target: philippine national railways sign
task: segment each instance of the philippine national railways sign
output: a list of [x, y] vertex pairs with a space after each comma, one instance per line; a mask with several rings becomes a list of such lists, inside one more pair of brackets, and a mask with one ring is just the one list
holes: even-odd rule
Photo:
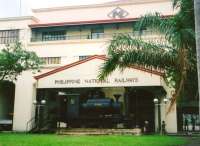
[[111, 84], [109, 83], [114, 84], [130, 83], [135, 83], [139, 81], [138, 78], [115, 78], [111, 80], [105, 80], [101, 81], [97, 79], [72, 79], [56, 80], [54, 81], [55, 85], [66, 85], [79, 84], [77, 85], [82, 84], [86, 84], [84, 85], [89, 84]]

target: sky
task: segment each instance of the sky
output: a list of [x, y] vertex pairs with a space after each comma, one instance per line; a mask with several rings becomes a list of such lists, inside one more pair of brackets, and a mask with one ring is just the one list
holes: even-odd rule
[[[115, 1], [113, 0], [0, 0], [0, 18], [7, 17], [24, 16], [31, 15], [31, 8], [42, 8], [60, 6], [77, 5], [93, 4], [98, 3], [102, 3], [106, 2]], [[21, 1], [21, 3], [19, 2]]]

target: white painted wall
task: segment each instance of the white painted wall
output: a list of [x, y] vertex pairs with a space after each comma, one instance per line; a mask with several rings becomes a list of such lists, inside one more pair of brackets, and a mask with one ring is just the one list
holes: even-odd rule
[[28, 16], [26, 17], [20, 17], [22, 18], [18, 17], [9, 18], [5, 19], [7, 18], [0, 18], [0, 30], [4, 30], [15, 29], [25, 29], [29, 28], [28, 25], [33, 23], [35, 22], [35, 18], [30, 16], [30, 17]]
[[171, 102], [172, 95], [174, 91], [174, 89], [168, 86], [167, 85], [162, 78], [161, 83], [166, 92], [167, 93], [165, 97], [162, 98], [162, 104], [164, 104], [163, 99], [163, 98], [167, 98], [169, 101], [166, 106], [162, 106], [161, 111], [161, 113], [162, 117], [161, 115], [162, 120], [166, 121], [166, 126], [167, 132], [172, 133], [177, 133], [178, 129], [177, 128], [177, 107], [176, 102], [171, 109], [169, 109]]
[[34, 116], [33, 113], [33, 101], [35, 98], [35, 92], [36, 90], [34, 86], [35, 81], [32, 76], [32, 73], [28, 71], [26, 72], [24, 72], [20, 77], [19, 75], [17, 82], [16, 80], [15, 98], [14, 111], [13, 126], [13, 130], [16, 131], [25, 131], [27, 122]]
[[[101, 55], [106, 54], [106, 47], [108, 44], [105, 39], [98, 39], [94, 40], [76, 40], [64, 41], [42, 42], [30, 43], [28, 44], [28, 48], [30, 51], [34, 51], [41, 57], [47, 57], [45, 56], [52, 57], [57, 57], [55, 56], [61, 57], [59, 56], [64, 57], [68, 60], [69, 58], [69, 62], [66, 61], [65, 64], [68, 63], [79, 60], [78, 59], [78, 56], [83, 55]], [[74, 61], [73, 57], [77, 57]]]
[[116, 4], [110, 5], [106, 5], [86, 6], [65, 7], [58, 9], [49, 9], [35, 10], [34, 12], [34, 16], [38, 18], [41, 21], [38, 23], [46, 23], [65, 22], [88, 21], [95, 20], [99, 20], [112, 19], [107, 16], [112, 10], [118, 6], [123, 9], [127, 11], [129, 14], [126, 18], [136, 18], [140, 17], [140, 16], [150, 12], [159, 12], [165, 15], [172, 15], [174, 12], [172, 8], [172, 4], [170, 0], [162, 0], [160, 1], [155, 2], [149, 1], [144, 2], [146, 3], [139, 2], [135, 3], [123, 4], [123, 3], [115, 5]]
[[171, 110], [170, 111], [171, 112], [168, 112], [169, 110], [170, 103], [166, 106], [165, 113], [166, 128], [166, 129], [168, 133], [177, 133], [177, 123], [178, 125], [177, 120], [177, 113], [176, 104], [174, 104]]

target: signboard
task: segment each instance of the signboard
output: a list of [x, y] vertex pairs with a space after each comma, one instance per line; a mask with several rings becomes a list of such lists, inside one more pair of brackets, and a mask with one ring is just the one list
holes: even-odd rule
[[138, 78], [115, 78], [111, 80], [105, 80], [101, 81], [97, 79], [69, 79], [55, 80], [54, 83], [56, 85], [60, 84], [61, 85], [65, 85], [63, 84], [67, 85], [80, 84], [107, 84], [114, 83], [112, 84], [128, 83], [135, 83], [139, 81]]

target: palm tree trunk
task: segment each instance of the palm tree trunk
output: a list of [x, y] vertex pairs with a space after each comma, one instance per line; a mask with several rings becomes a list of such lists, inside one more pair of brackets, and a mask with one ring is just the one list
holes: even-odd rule
[[[196, 40], [196, 44], [197, 58], [197, 62], [198, 78], [198, 84], [199, 96], [200, 94], [200, 0], [194, 0], [194, 6], [195, 20], [195, 24]], [[200, 95], [199, 97], [199, 119], [200, 117]]]

